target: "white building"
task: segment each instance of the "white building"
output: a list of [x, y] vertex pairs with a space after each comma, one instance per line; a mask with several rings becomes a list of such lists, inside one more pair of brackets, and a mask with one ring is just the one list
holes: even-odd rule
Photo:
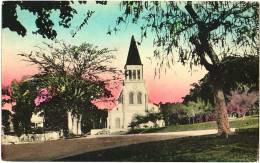
[[42, 113], [40, 112], [36, 113], [33, 113], [31, 118], [31, 122], [34, 128], [35, 127], [43, 127], [44, 123], [44, 117], [39, 115]]
[[[119, 97], [119, 102], [117, 106], [111, 110], [108, 111], [107, 128], [112, 131], [123, 131], [129, 129], [129, 125], [132, 120], [136, 114], [143, 115], [147, 114], [149, 112], [159, 112], [158, 106], [148, 102], [148, 96], [144, 78], [143, 77], [143, 65], [141, 61], [134, 37], [132, 36], [130, 45], [127, 59], [125, 67], [124, 66], [125, 72], [125, 79], [123, 82], [123, 88], [121, 93]], [[164, 125], [160, 122], [159, 126]]]

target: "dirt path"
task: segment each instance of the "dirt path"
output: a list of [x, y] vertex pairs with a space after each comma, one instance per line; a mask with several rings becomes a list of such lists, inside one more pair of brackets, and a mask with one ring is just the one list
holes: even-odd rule
[[2, 160], [25, 161], [43, 161], [54, 160], [62, 158], [76, 155], [92, 151], [111, 148], [133, 144], [145, 142], [157, 141], [177, 138], [182, 137], [203, 135], [216, 134], [218, 130], [200, 130], [196, 131], [184, 131], [180, 132], [158, 133], [143, 134], [129, 135], [123, 135], [97, 136], [93, 136], [82, 138], [51, 141], [41, 143], [27, 144], [6, 145], [2, 145]]

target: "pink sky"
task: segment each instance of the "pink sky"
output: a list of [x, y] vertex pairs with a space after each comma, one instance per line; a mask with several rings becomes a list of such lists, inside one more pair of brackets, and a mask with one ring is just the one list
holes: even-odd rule
[[[167, 70], [167, 74], [162, 73], [161, 78], [154, 79], [154, 70], [155, 64], [151, 64], [147, 57], [153, 56], [153, 52], [154, 50], [152, 37], [143, 41], [141, 46], [138, 46], [141, 59], [144, 66], [144, 78], [146, 81], [146, 85], [148, 92], [149, 100], [154, 103], [165, 102], [181, 102], [183, 97], [188, 94], [192, 83], [196, 82], [204, 76], [206, 72], [204, 68], [198, 67], [194, 67], [192, 73], [190, 72], [189, 65], [184, 66], [177, 62], [170, 70]], [[20, 14], [22, 19], [26, 20], [28, 25], [26, 27], [30, 29], [25, 37], [18, 36], [15, 32], [12, 32], [7, 29], [2, 29], [2, 86], [9, 85], [12, 80], [15, 79], [19, 81], [23, 76], [35, 74], [37, 72], [37, 68], [23, 61], [17, 54], [25, 52], [28, 53], [36, 46], [43, 46], [42, 42], [46, 42], [51, 43], [51, 40], [45, 39], [38, 35], [34, 35], [30, 32], [35, 29], [33, 16], [23, 11], [20, 11], [24, 14]], [[91, 23], [87, 27], [83, 29], [73, 38], [69, 35], [71, 29], [60, 29], [57, 39], [60, 40], [64, 40], [68, 43], [78, 45], [84, 42], [93, 43], [91, 44], [97, 45], [102, 48], [106, 47], [110, 49], [118, 49], [114, 53], [117, 58], [112, 65], [117, 67], [122, 70], [125, 64], [128, 52], [131, 36], [135, 34], [136, 41], [140, 41], [139, 27], [129, 24], [127, 29], [116, 35], [107, 36], [105, 31], [100, 24], [107, 22], [104, 26], [107, 26], [115, 16], [111, 13], [113, 15], [102, 14], [103, 9], [98, 7], [100, 14], [96, 14], [97, 18]], [[111, 19], [107, 20], [108, 15]], [[96, 32], [98, 27], [99, 31], [100, 32]], [[114, 11], [111, 7], [111, 12]]]
[[[195, 72], [191, 75], [188, 68], [183, 66], [180, 64], [176, 64], [174, 68], [165, 75], [162, 75], [160, 79], [154, 77], [154, 67], [147, 62], [141, 57], [144, 61], [142, 61], [144, 65], [144, 77], [146, 81], [146, 85], [148, 92], [149, 100], [155, 103], [164, 102], [181, 102], [184, 96], [189, 93], [189, 89], [191, 88], [190, 84], [197, 81], [203, 77], [204, 73], [201, 73], [201, 71]], [[2, 87], [10, 84], [12, 80], [16, 79], [17, 81], [21, 80], [23, 76], [36, 74], [38, 69], [34, 66], [29, 66], [27, 62], [21, 61], [20, 57], [16, 56], [10, 57], [13, 55], [7, 56], [3, 52], [2, 59]], [[116, 59], [115, 64], [123, 65], [124, 63], [117, 60]]]

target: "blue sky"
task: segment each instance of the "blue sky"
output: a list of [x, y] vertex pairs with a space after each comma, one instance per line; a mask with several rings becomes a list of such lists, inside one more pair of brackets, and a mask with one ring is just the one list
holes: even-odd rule
[[[93, 2], [88, 2], [87, 5], [74, 4], [75, 7], [78, 13], [72, 20], [70, 29], [66, 29], [58, 25], [59, 13], [55, 12], [51, 17], [55, 24], [54, 28], [55, 28], [58, 34], [57, 39], [71, 44], [78, 45], [84, 42], [92, 43], [92, 44], [97, 45], [102, 48], [106, 47], [112, 49], [118, 49], [115, 53], [117, 57], [113, 65], [122, 70], [126, 60], [131, 37], [133, 34], [138, 42], [140, 39], [140, 28], [136, 25], [129, 23], [123, 24], [117, 34], [107, 35], [107, 30], [109, 26], [113, 27], [116, 23], [116, 19], [121, 13], [118, 2], [109, 2], [108, 5], [98, 5]], [[188, 92], [192, 83], [196, 82], [203, 77], [206, 72], [204, 68], [199, 67], [195, 67], [191, 74], [189, 66], [183, 66], [179, 63], [176, 63], [175, 66], [159, 79], [154, 79], [154, 69], [155, 65], [150, 63], [147, 57], [152, 57], [154, 49], [153, 44], [153, 34], [148, 34], [148, 38], [144, 40], [140, 46], [138, 46], [142, 62], [144, 65], [144, 76], [146, 80], [148, 91], [150, 93], [149, 98], [153, 101], [158, 102], [160, 101], [165, 102], [170, 101], [172, 102], [177, 101], [181, 101], [181, 97], [185, 96]], [[9, 31], [9, 29], [2, 29], [2, 78], [6, 85], [13, 79], [20, 79], [24, 75], [30, 75], [37, 72], [36, 68], [23, 61], [17, 54], [23, 52], [29, 52], [34, 49], [34, 46], [42, 46], [42, 42], [52, 42], [52, 40], [44, 39], [39, 35], [32, 34], [32, 32], [36, 30], [35, 22], [35, 17], [34, 15], [23, 10], [18, 10], [18, 18], [27, 29], [27, 35], [24, 37], [18, 35], [14, 32]], [[95, 12], [89, 21], [89, 24], [85, 26], [77, 33], [75, 37], [72, 38], [71, 31], [81, 24], [88, 10], [94, 10]], [[178, 58], [175, 59], [177, 62]]]

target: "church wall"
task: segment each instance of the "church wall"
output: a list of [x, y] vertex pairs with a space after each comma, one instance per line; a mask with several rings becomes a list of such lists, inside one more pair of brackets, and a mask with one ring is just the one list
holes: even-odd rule
[[147, 114], [149, 109], [154, 111], [152, 112], [158, 112], [159, 110], [157, 106], [148, 103], [148, 96], [144, 78], [143, 77], [143, 66], [141, 62], [139, 54], [134, 37], [132, 37], [130, 45], [129, 50], [127, 61], [125, 67], [124, 66], [125, 72], [125, 78], [123, 84], [123, 88], [119, 100], [120, 104], [108, 113], [108, 126], [112, 130], [117, 129], [120, 122], [121, 130], [127, 130], [129, 124], [133, 119], [136, 114], [143, 115]]

